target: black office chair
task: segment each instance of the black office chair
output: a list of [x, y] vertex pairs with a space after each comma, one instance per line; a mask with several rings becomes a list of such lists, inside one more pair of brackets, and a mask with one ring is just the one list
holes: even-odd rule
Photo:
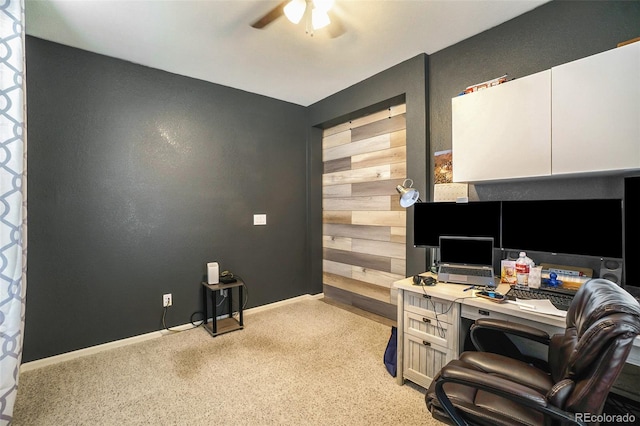
[[521, 358], [515, 359], [498, 353], [469, 351], [444, 366], [434, 379], [425, 396], [427, 407], [434, 418], [449, 424], [464, 425], [469, 424], [490, 426], [588, 424], [602, 411], [610, 389], [620, 374], [635, 339], [640, 332], [640, 306], [634, 298], [616, 284], [604, 279], [592, 279], [585, 283], [578, 291], [567, 313], [565, 333], [550, 337], [544, 332], [516, 324], [494, 320], [478, 326], [476, 330], [498, 329], [548, 345], [548, 360], [544, 365]]

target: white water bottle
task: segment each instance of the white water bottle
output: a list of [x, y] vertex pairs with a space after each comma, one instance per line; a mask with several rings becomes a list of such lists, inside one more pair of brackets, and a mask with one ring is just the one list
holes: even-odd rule
[[531, 265], [532, 262], [530, 258], [526, 257], [526, 253], [524, 251], [519, 253], [519, 257], [517, 260], [515, 265], [516, 273], [517, 286], [524, 287], [528, 287], [528, 278]]

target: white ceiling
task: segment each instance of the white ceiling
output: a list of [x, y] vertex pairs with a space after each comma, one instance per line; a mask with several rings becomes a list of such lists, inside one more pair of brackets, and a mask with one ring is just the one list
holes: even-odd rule
[[346, 31], [338, 38], [330, 38], [325, 30], [319, 30], [311, 37], [305, 33], [304, 23], [294, 25], [283, 16], [260, 31], [249, 25], [277, 5], [279, 0], [26, 0], [26, 31], [29, 35], [159, 69], [259, 94], [305, 106], [309, 105], [421, 53], [431, 54], [531, 10], [549, 0], [335, 0], [334, 12], [341, 20]]

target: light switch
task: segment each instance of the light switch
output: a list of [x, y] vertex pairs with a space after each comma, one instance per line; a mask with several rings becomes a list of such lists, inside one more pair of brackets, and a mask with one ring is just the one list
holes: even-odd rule
[[253, 224], [256, 225], [266, 225], [267, 223], [267, 221], [266, 214], [254, 214], [253, 217]]

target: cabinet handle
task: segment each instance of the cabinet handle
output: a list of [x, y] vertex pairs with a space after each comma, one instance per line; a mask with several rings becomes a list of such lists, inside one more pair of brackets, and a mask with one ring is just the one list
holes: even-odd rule
[[429, 346], [431, 346], [430, 342], [424, 341], [423, 339], [423, 345], [431, 347]]
[[423, 316], [423, 322], [427, 323], [431, 323], [431, 320], [427, 318], [424, 318]]
[[422, 297], [427, 299], [431, 299], [431, 296], [427, 294], [423, 294]]
[[489, 316], [490, 316], [490, 312], [486, 310], [479, 309], [478, 312], [480, 315]]

